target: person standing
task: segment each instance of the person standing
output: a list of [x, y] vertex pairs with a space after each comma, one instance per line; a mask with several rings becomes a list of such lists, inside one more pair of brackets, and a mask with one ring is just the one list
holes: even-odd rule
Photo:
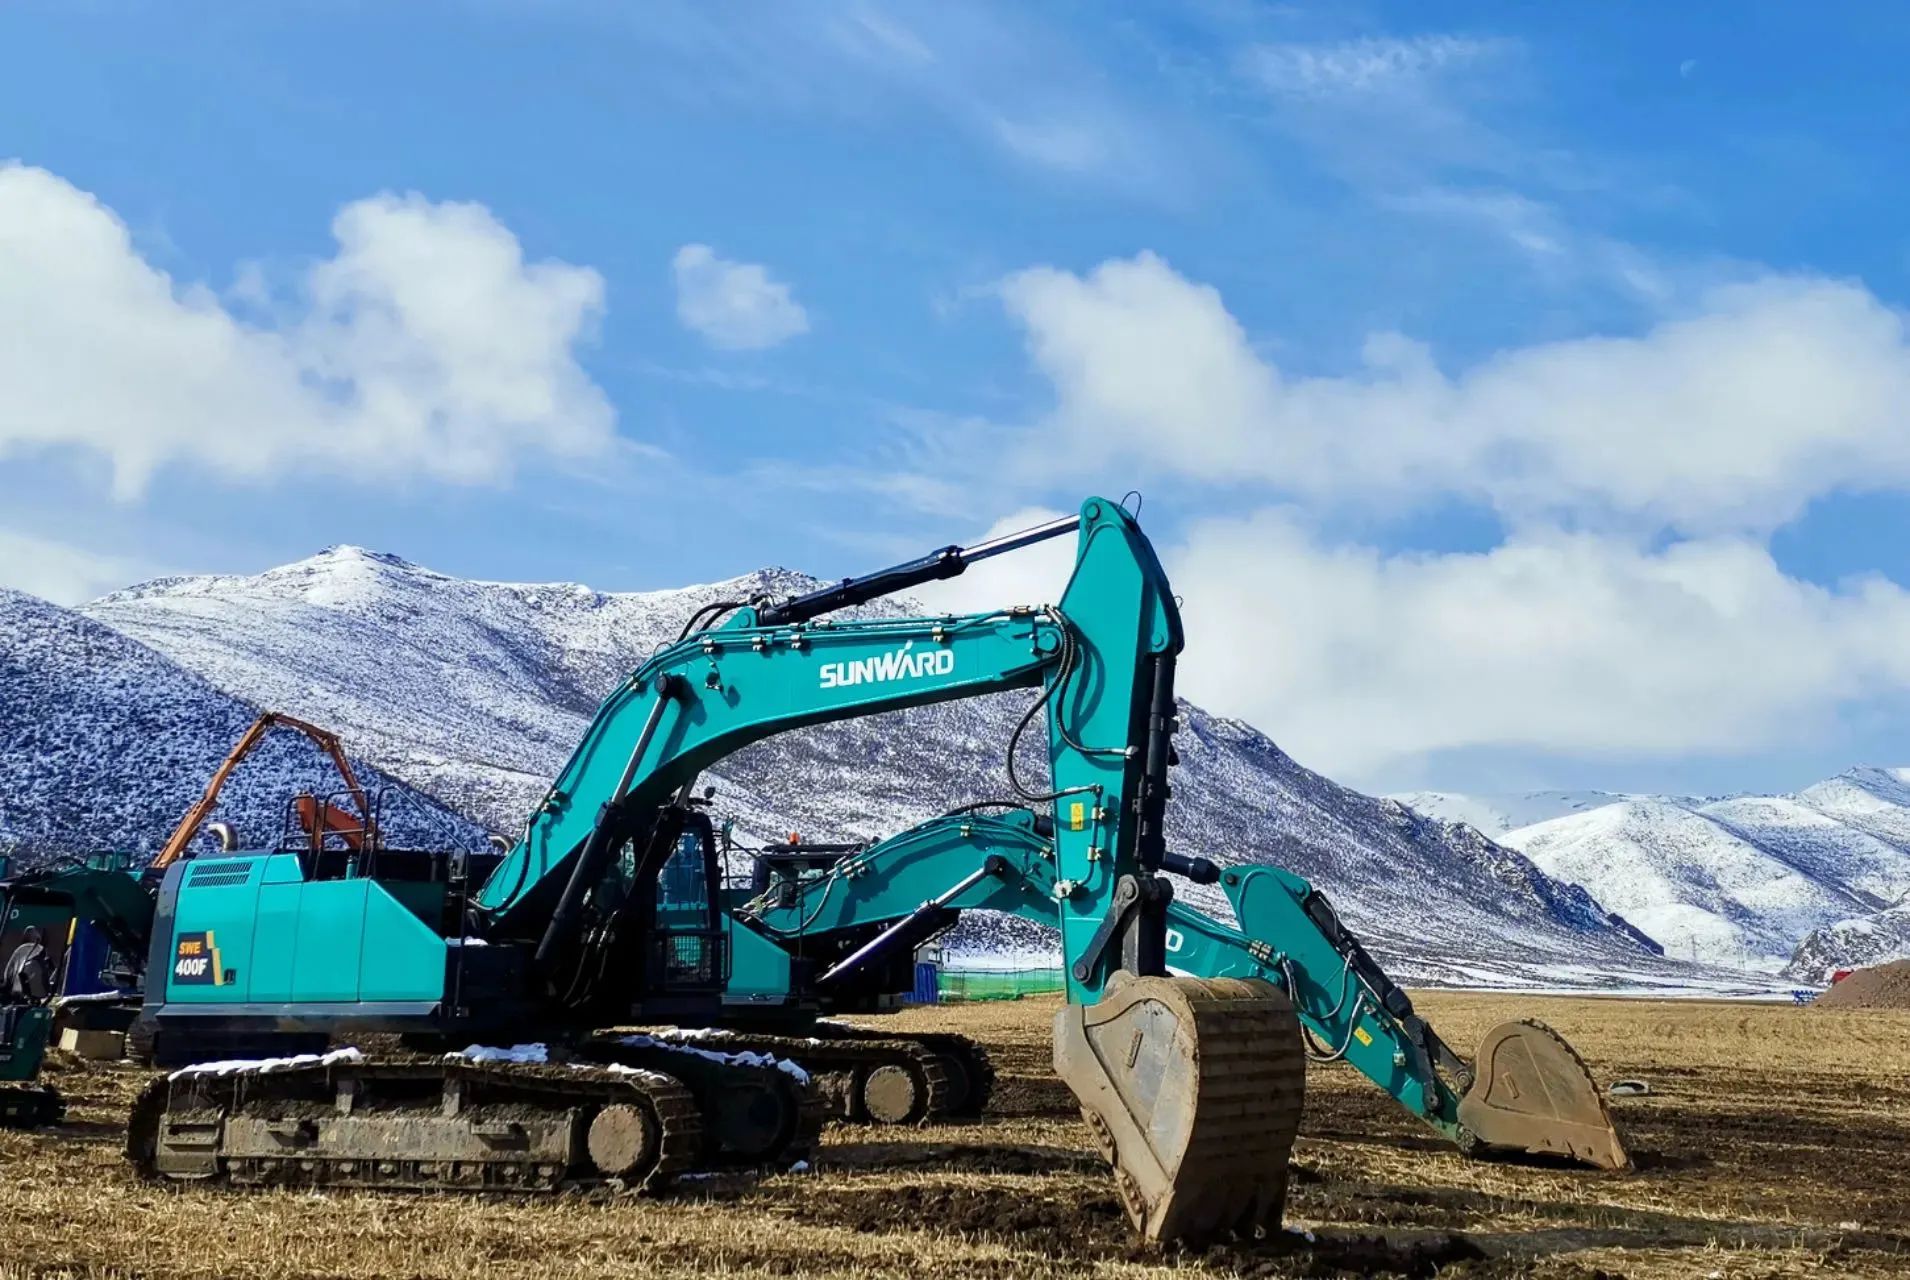
[[39, 926], [30, 926], [24, 931], [23, 940], [8, 959], [0, 983], [11, 1000], [39, 1004], [52, 996], [53, 976], [51, 958], [44, 944], [44, 935]]

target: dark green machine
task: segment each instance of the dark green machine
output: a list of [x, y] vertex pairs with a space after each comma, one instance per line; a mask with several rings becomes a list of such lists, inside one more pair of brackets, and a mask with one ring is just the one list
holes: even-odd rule
[[59, 1091], [38, 1079], [52, 1035], [55, 1003], [72, 978], [76, 957], [69, 949], [79, 922], [102, 933], [107, 947], [99, 976], [108, 990], [74, 1001], [93, 1020], [111, 1020], [118, 1009], [130, 1020], [129, 1002], [150, 943], [152, 895], [140, 882], [138, 870], [129, 855], [105, 854], [61, 860], [15, 873], [6, 858], [0, 858], [0, 963], [8, 962], [25, 947], [40, 946], [34, 981], [20, 981], [21, 990], [0, 989], [0, 1125], [25, 1126], [57, 1123], [65, 1110]]
[[64, 1100], [54, 1087], [38, 1080], [50, 1036], [53, 1012], [49, 1006], [8, 1001], [0, 1004], [0, 1127], [30, 1127], [58, 1123], [65, 1114]]

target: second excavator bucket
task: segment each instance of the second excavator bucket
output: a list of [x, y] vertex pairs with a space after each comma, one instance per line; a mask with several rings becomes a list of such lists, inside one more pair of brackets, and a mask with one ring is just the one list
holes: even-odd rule
[[1054, 1056], [1057, 1072], [1073, 1091], [1103, 1154], [1111, 1163], [1121, 1199], [1142, 1239], [1150, 1243], [1199, 1242], [1233, 1233], [1278, 1228], [1285, 1198], [1290, 1154], [1302, 1111], [1305, 1065], [1297, 1020], [1287, 996], [1274, 984], [1252, 980], [1117, 976], [1100, 1002], [1089, 1006], [1068, 1006], [1056, 1016]]
[[1526, 1020], [1501, 1023], [1486, 1034], [1473, 1061], [1474, 1080], [1458, 1104], [1458, 1119], [1485, 1147], [1519, 1152], [1562, 1156], [1604, 1169], [1621, 1170], [1630, 1167], [1630, 1159], [1616, 1131], [1605, 1100], [1579, 1055], [1542, 1021]]

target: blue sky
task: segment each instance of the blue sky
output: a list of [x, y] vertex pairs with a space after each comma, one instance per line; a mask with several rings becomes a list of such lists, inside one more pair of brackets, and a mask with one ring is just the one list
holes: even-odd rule
[[1902, 308], [1910, 267], [1901, 203], [1910, 19], [1895, 8], [1548, 6], [415, 4], [99, 5], [66, 2], [0, 8], [0, 159], [0, 348], [15, 402], [0, 414], [0, 580], [69, 600], [156, 572], [254, 571], [350, 540], [461, 574], [645, 589], [725, 576], [769, 562], [846, 574], [1100, 490], [1140, 489], [1195, 628], [1189, 693], [1254, 721], [1305, 760], [1365, 786], [1787, 788], [1860, 760], [1901, 761], [1910, 684], [1910, 430]]

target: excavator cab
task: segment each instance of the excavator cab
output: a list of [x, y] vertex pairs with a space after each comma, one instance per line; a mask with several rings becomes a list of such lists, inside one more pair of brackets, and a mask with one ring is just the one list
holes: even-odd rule
[[650, 922], [642, 932], [647, 940], [645, 975], [646, 995], [667, 997], [689, 995], [713, 999], [719, 997], [728, 975], [726, 964], [726, 923], [723, 910], [721, 853], [712, 822], [702, 807], [680, 809], [677, 829], [654, 879]]

